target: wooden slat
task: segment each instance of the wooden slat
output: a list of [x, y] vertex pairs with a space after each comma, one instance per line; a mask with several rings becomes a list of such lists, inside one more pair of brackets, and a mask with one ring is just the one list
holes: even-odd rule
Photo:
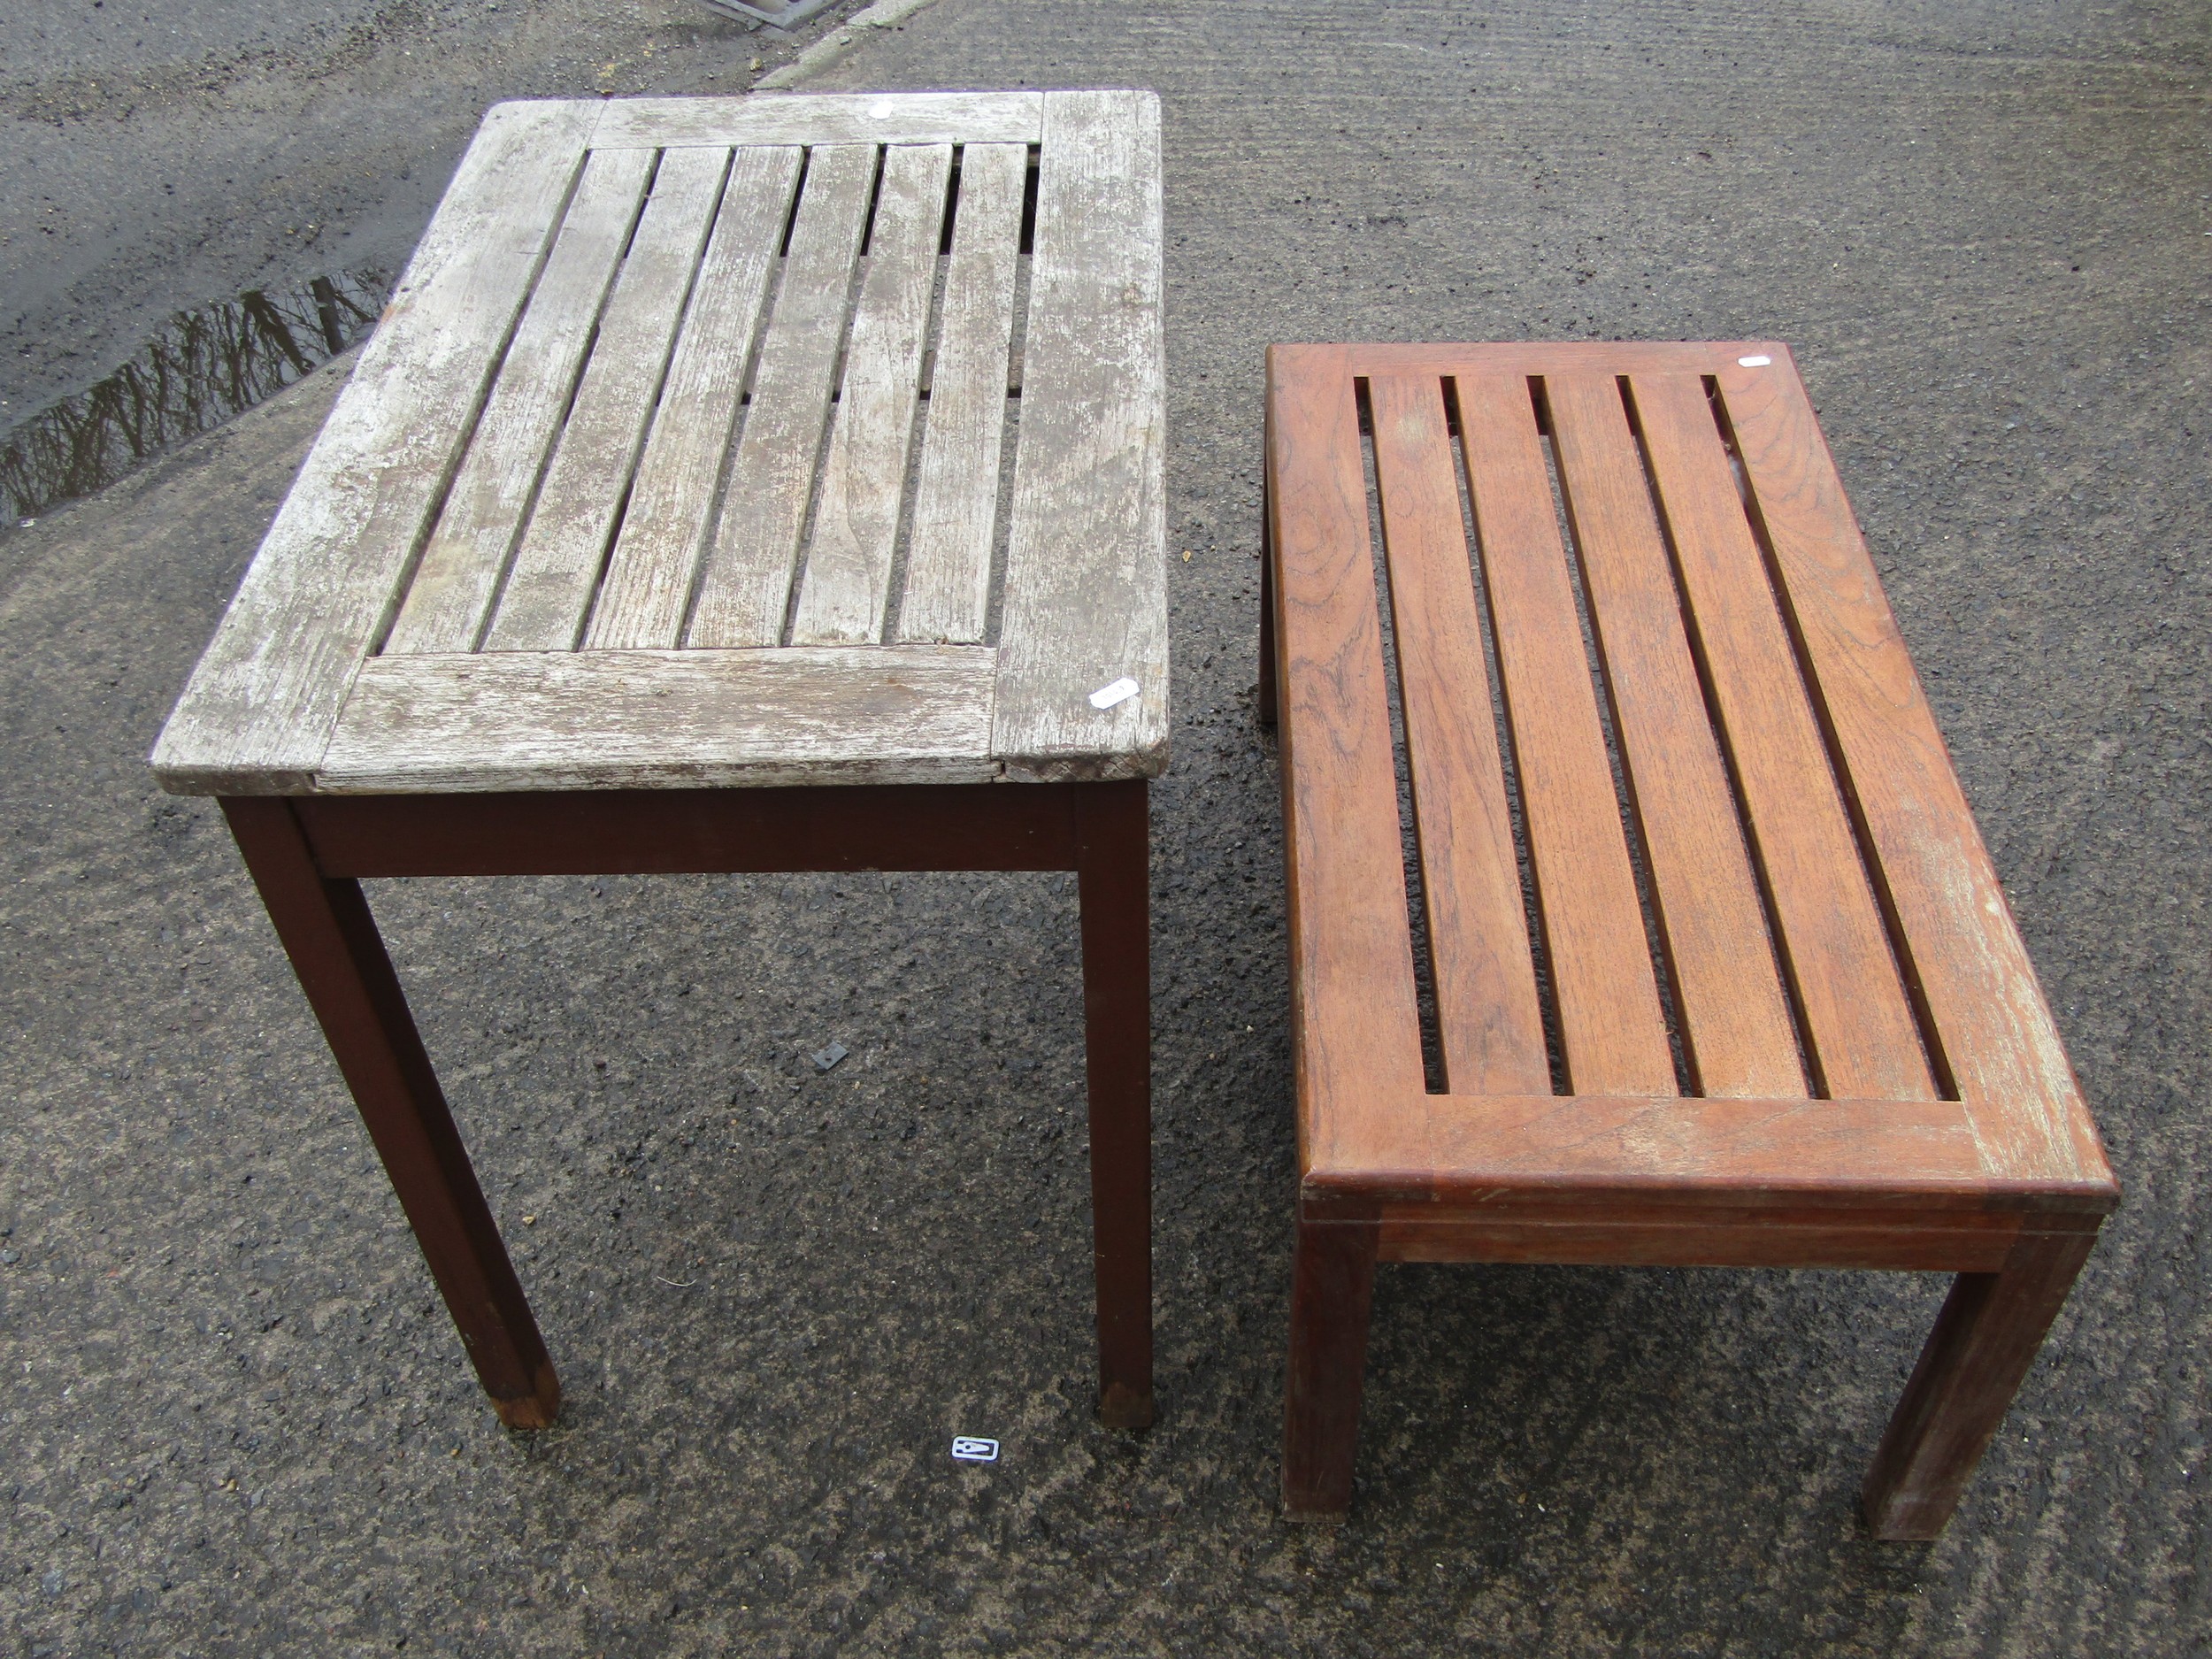
[[1389, 573], [1389, 588], [1447, 1087], [1457, 1093], [1537, 1094], [1550, 1087], [1548, 1064], [1456, 477], [1439, 380], [1423, 376], [1377, 378], [1371, 384], [1377, 473]]
[[1563, 494], [1579, 552], [1632, 796], [1647, 857], [1661, 933], [1698, 1093], [1720, 1096], [1788, 1095], [1806, 1089], [1793, 1022], [1778, 976], [1727, 775], [1712, 732], [1686, 636], [1675, 583], [1617, 381], [1610, 376], [1555, 373], [1545, 380]]
[[1268, 353], [1267, 442], [1278, 648], [1285, 667], [1279, 722], [1289, 875], [1286, 895], [1302, 1162], [1356, 1162], [1363, 1142], [1391, 1137], [1389, 1114], [1425, 1088], [1385, 677], [1354, 390], [1338, 349], [1276, 347]]
[[1777, 942], [1803, 1013], [1823, 1094], [1855, 1097], [1929, 1098], [1937, 1092], [1815, 718], [1700, 378], [1635, 376], [1631, 382], [1659, 499], [1671, 530], [1694, 633], [1732, 759], [1781, 936]]
[[1781, 1099], [1642, 1099], [1582, 1096], [1486, 1097], [1477, 1105], [1439, 1096], [1429, 1101], [1426, 1137], [1441, 1190], [1486, 1190], [1486, 1179], [1508, 1187], [1525, 1179], [1563, 1190], [1601, 1184], [1610, 1190], [1666, 1194], [1692, 1182], [1743, 1193], [1813, 1192], [1836, 1187], [1863, 1194], [1925, 1187], [1978, 1194], [1989, 1186], [1971, 1125], [1956, 1103]]
[[1711, 373], [1721, 364], [1764, 348], [1752, 343], [1652, 342], [1526, 342], [1431, 343], [1362, 343], [1347, 347], [1355, 375], [1434, 373], [1444, 376], [1482, 375], [1534, 377], [1566, 373], [1613, 375], [1640, 373]]
[[[1571, 1185], [1551, 1189], [1520, 1186], [1494, 1192], [1475, 1191], [1452, 1202], [1394, 1200], [1370, 1206], [1384, 1225], [1444, 1227], [1461, 1221], [1508, 1223], [1539, 1227], [1603, 1222], [1629, 1225], [1679, 1226], [1706, 1224], [1727, 1227], [1763, 1224], [1780, 1227], [1877, 1224], [1899, 1231], [1932, 1230], [2012, 1241], [2024, 1229], [2080, 1232], [2093, 1210], [2018, 1202], [1990, 1203], [1987, 1188], [1971, 1182], [1905, 1194], [1881, 1194], [1839, 1182], [1797, 1193], [1747, 1194], [1722, 1180], [1679, 1193], [1669, 1189], [1637, 1194], [1588, 1194]], [[1947, 1148], [1962, 1115], [1947, 1107], [1931, 1119], [1927, 1102], [1909, 1102], [1906, 1114], [1921, 1125], [1915, 1137], [1924, 1145], [1931, 1139], [1930, 1123], [1953, 1125], [1932, 1133]], [[1705, 1129], [1717, 1130], [1721, 1141], [1732, 1137], [1739, 1116], [1732, 1111]], [[1892, 1102], [1847, 1102], [1844, 1118], [1883, 1110]], [[1604, 1102], [1609, 1114], [1618, 1112], [1619, 1101]], [[1788, 1102], [1794, 1110], [1806, 1105], [1801, 1098]], [[1754, 1121], [1767, 1114], [1755, 1109]]]
[[795, 563], [830, 407], [833, 374], [878, 159], [872, 146], [837, 145], [813, 150], [718, 526], [687, 641], [700, 647], [769, 647], [780, 642]]
[[[1360, 1107], [1364, 1133], [1337, 1158], [1310, 1160], [1302, 1180], [1314, 1204], [1335, 1192], [1361, 1199], [1497, 1208], [1523, 1202], [1599, 1202], [1603, 1195], [1694, 1208], [1801, 1197], [1843, 1204], [1938, 1202], [1980, 1208], [2004, 1185], [1985, 1164], [1972, 1123], [1961, 1102], [1943, 1101], [1683, 1098], [1619, 1094], [1432, 1095], [1414, 1090], [1389, 1098], [1371, 1087]], [[2108, 1200], [2078, 1182], [2011, 1183], [2011, 1201], [2109, 1208]]]
[[1044, 95], [1032, 91], [836, 95], [766, 94], [738, 98], [636, 98], [607, 101], [591, 141], [595, 148], [633, 146], [840, 144], [1035, 143], [1040, 135]]
[[1028, 152], [1025, 145], [968, 145], [963, 152], [952, 253], [942, 302], [897, 632], [905, 641], [980, 641], [987, 624], [995, 511], [999, 495], [1019, 231]]
[[473, 649], [508, 557], [568, 404], [606, 294], [639, 212], [653, 168], [650, 152], [626, 150], [595, 155], [589, 160], [394, 627], [383, 649], [389, 653]]
[[664, 378], [672, 346], [729, 165], [728, 152], [700, 149], [671, 151], [663, 157], [643, 215], [610, 299], [595, 345], [483, 645], [486, 650], [565, 650], [574, 647], [600, 577], [611, 540]]
[[1552, 493], [1525, 379], [1470, 375], [1457, 381], [1469, 483], [1531, 849], [1536, 890], [1570, 1085], [1578, 1094], [1671, 1094], [1675, 1076]]
[[1828, 719], [1847, 763], [1848, 780], [1949, 1070], [1970, 1108], [1986, 1154], [2002, 1170], [2110, 1181], [2108, 1169], [2040, 987], [1788, 353], [1775, 345], [1770, 367], [1721, 369], [1720, 389], [1753, 494]]
[[1859, 1223], [1790, 1224], [1763, 1218], [1741, 1222], [1698, 1219], [1670, 1225], [1645, 1220], [1547, 1223], [1474, 1220], [1421, 1224], [1384, 1221], [1377, 1250], [1379, 1261], [1440, 1263], [1511, 1263], [1608, 1265], [1828, 1268], [1985, 1272], [2001, 1268], [2019, 1231], [2016, 1217], [2000, 1228], [1904, 1227], [1883, 1217]]
[[[1025, 773], [1049, 778], [1148, 775], [1166, 763], [1169, 640], [1165, 608], [1164, 422], [1161, 319], [1161, 175], [1158, 99], [1148, 92], [1056, 92], [1046, 95], [1020, 434], [1012, 495], [994, 741], [996, 750]], [[1136, 680], [1140, 694], [1102, 710], [1089, 695], [1124, 677]]]
[[487, 116], [368, 345], [157, 746], [151, 762], [165, 787], [188, 792], [275, 793], [304, 788], [327, 742], [357, 668], [387, 626], [432, 510], [445, 489], [575, 179], [596, 111], [588, 103], [521, 103], [496, 105]]
[[913, 647], [861, 652], [833, 649], [468, 654], [378, 657], [363, 669], [316, 784], [327, 793], [987, 781], [999, 769], [987, 755], [994, 669], [988, 647]]
[[893, 146], [886, 151], [864, 274], [859, 295], [793, 624], [793, 644], [873, 644], [882, 634], [921, 373], [923, 351], [946, 209], [952, 150], [940, 146]]
[[796, 147], [762, 147], [737, 151], [631, 495], [584, 640], [589, 649], [676, 647], [707, 531], [718, 479], [738, 415], [743, 380], [803, 157]]

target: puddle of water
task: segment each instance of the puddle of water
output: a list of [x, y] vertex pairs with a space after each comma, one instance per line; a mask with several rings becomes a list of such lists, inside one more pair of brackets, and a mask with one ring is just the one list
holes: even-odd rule
[[97, 489], [159, 453], [266, 398], [355, 342], [372, 327], [388, 295], [392, 277], [380, 269], [312, 279], [292, 289], [250, 290], [234, 299], [180, 314], [136, 356], [98, 383], [15, 426], [0, 443], [0, 490], [19, 518]]

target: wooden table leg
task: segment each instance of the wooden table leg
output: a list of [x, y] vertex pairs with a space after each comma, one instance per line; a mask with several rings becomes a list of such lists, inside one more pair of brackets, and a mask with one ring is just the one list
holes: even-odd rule
[[1378, 1243], [1378, 1228], [1356, 1222], [1300, 1222], [1296, 1237], [1286, 1375], [1283, 1466], [1284, 1502], [1293, 1520], [1334, 1519], [1345, 1514], [1350, 1505]]
[[1272, 727], [1277, 724], [1277, 675], [1274, 603], [1273, 551], [1270, 491], [1263, 468], [1261, 521], [1258, 673], [1256, 698], [1256, 718], [1263, 726]]
[[480, 1377], [503, 1422], [519, 1430], [549, 1427], [558, 1412], [560, 1394], [557, 1376], [443, 1097], [357, 881], [322, 876], [288, 801], [280, 797], [233, 797], [221, 802], [234, 837], [343, 1075]]
[[1097, 1415], [1110, 1427], [1143, 1428], [1153, 1419], [1150, 1225], [1150, 1171], [1148, 877], [1148, 795], [1144, 780], [1083, 785], [1074, 790], [1086, 1019], [1086, 1048], [1101, 1391]]
[[1958, 1275], [1879, 1445], [1861, 1490], [1864, 1512], [1876, 1539], [1902, 1541], [1933, 1540], [1940, 1533], [2035, 1356], [2093, 1242], [2094, 1233], [2023, 1235], [1999, 1272]]

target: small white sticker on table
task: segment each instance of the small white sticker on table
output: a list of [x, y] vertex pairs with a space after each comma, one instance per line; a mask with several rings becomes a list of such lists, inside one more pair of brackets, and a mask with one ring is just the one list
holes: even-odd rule
[[1769, 366], [1773, 359], [1768, 355], [1749, 355], [1740, 357], [1737, 361], [1739, 365], [1748, 368]]
[[1089, 702], [1094, 708], [1103, 710], [1113, 707], [1138, 695], [1140, 690], [1139, 683], [1133, 679], [1123, 677], [1089, 694]]
[[994, 1439], [956, 1435], [951, 1441], [951, 1456], [956, 1461], [977, 1463], [995, 1463], [999, 1457], [999, 1442]]

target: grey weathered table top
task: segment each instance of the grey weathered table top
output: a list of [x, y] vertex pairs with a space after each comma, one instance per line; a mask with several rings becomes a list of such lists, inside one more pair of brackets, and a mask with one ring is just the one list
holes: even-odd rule
[[164, 787], [193, 794], [376, 792], [1134, 777], [1162, 769], [1168, 736], [1158, 101], [1148, 92], [1031, 92], [506, 103], [492, 109], [151, 757]]

